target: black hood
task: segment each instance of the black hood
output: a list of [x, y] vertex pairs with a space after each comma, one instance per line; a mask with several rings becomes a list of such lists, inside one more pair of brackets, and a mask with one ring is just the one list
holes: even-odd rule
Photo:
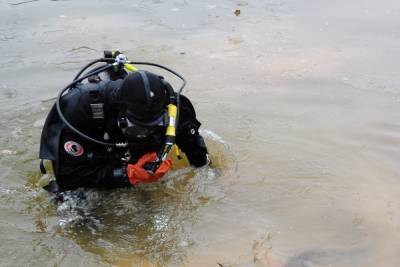
[[164, 86], [161, 80], [163, 78], [150, 72], [144, 71], [140, 71], [136, 72], [133, 72], [126, 76], [116, 93], [117, 102], [120, 106], [121, 110], [127, 117], [130, 121], [140, 124], [151, 124], [159, 121], [165, 112], [167, 101], [167, 94]]

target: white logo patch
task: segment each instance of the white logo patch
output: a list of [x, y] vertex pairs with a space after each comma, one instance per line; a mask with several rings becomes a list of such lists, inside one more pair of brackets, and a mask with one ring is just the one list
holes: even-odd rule
[[73, 156], [77, 156], [76, 157], [83, 155], [84, 151], [83, 147], [78, 143], [73, 141], [69, 141], [64, 144], [64, 148], [67, 153]]

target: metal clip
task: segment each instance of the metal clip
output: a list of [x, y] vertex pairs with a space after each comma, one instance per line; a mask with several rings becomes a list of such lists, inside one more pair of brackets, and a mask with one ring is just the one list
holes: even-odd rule
[[117, 55], [115, 59], [115, 63], [116, 62], [120, 64], [123, 64], [128, 63], [128, 59], [127, 56], [121, 53], [122, 54]]
[[124, 155], [125, 156], [120, 159], [124, 162], [129, 162], [131, 158], [131, 154], [130, 154], [129, 150], [127, 150]]

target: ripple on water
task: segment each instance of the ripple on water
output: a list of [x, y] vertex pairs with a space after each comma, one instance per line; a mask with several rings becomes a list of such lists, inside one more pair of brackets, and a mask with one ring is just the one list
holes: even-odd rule
[[144, 186], [134, 189], [121, 189], [109, 191], [95, 190], [78, 190], [66, 192], [61, 195], [63, 201], [58, 204], [57, 211], [58, 222], [57, 231], [60, 235], [70, 238], [84, 249], [101, 255], [106, 261], [113, 262], [131, 259], [135, 257], [142, 257], [157, 262], [167, 262], [171, 260], [177, 260], [184, 255], [185, 248], [192, 243], [189, 233], [190, 226], [196, 219], [196, 209], [221, 196], [222, 189], [207, 190], [205, 183], [215, 187], [215, 174], [209, 167], [205, 167], [198, 171], [188, 168], [169, 175], [163, 183]]
[[[150, 262], [154, 264], [164, 264], [168, 262], [178, 262], [185, 256], [186, 250], [194, 244], [191, 235], [191, 230], [199, 215], [199, 210], [210, 203], [223, 199], [225, 195], [223, 186], [219, 183], [219, 179], [230, 175], [229, 170], [234, 161], [233, 157], [223, 139], [211, 131], [206, 130], [204, 134], [207, 144], [212, 155], [213, 168], [207, 166], [200, 168], [184, 167], [170, 172], [161, 182], [156, 184], [142, 185], [136, 188], [125, 188], [113, 190], [87, 190], [81, 189], [65, 192], [56, 197], [52, 196], [40, 189], [43, 180], [52, 179], [52, 174], [42, 175], [37, 171], [31, 173], [29, 180], [29, 189], [24, 197], [25, 204], [19, 203], [29, 215], [34, 217], [34, 224], [37, 231], [61, 237], [71, 241], [85, 251], [99, 256], [106, 262], [114, 264]], [[8, 194], [12, 199], [15, 195]]]

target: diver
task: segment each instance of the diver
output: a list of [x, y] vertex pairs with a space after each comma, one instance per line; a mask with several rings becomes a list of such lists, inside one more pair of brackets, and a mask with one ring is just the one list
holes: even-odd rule
[[[167, 157], [170, 152], [175, 151], [180, 159], [179, 149], [185, 153], [190, 164], [197, 167], [210, 163], [205, 143], [199, 132], [200, 123], [196, 118], [196, 113], [189, 99], [180, 94], [186, 83], [182, 76], [166, 67], [152, 63], [128, 61], [126, 56], [119, 52], [104, 51], [104, 58], [93, 61], [80, 71], [72, 82], [61, 91], [46, 120], [42, 131], [39, 156], [41, 160], [40, 166], [42, 173], [46, 171], [42, 160], [50, 160], [56, 180], [44, 188], [51, 192], [59, 192], [76, 189], [80, 187], [97, 188], [114, 188], [132, 186], [142, 183], [156, 182], [170, 170], [172, 163]], [[172, 73], [182, 79], [183, 85], [177, 93], [163, 77], [151, 72], [137, 69], [133, 64], [141, 64], [159, 67]], [[94, 65], [101, 62], [106, 63], [102, 66], [87, 70]]]

